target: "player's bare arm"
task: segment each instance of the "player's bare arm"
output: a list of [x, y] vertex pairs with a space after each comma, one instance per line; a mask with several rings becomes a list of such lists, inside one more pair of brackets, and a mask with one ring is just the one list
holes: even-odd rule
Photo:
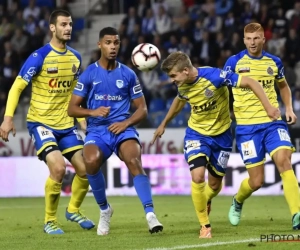
[[258, 98], [261, 102], [268, 115], [271, 120], [277, 120], [280, 116], [280, 110], [272, 105], [269, 100], [261, 85], [255, 80], [251, 78], [244, 76], [242, 76], [241, 80], [240, 87], [245, 88], [250, 88], [253, 92]]
[[166, 116], [155, 132], [152, 140], [151, 143], [152, 144], [156, 141], [157, 137], [161, 137], [164, 133], [165, 132], [165, 128], [170, 121], [180, 113], [186, 103], [186, 101], [182, 100], [177, 97], [175, 97], [169, 110]]
[[132, 115], [132, 116], [124, 121], [120, 122], [117, 122], [112, 124], [108, 127], [109, 131], [110, 131], [115, 134], [118, 134], [124, 131], [127, 127], [135, 125], [142, 121], [142, 120], [146, 118], [148, 112], [144, 96], [142, 96], [133, 100], [134, 108], [135, 106], [136, 110]]
[[297, 116], [294, 113], [292, 104], [292, 100], [291, 91], [287, 82], [285, 81], [287, 80], [284, 80], [276, 83], [279, 89], [280, 93], [280, 95], [285, 106], [286, 112], [286, 119], [288, 124], [295, 124], [297, 120]]
[[68, 115], [71, 117], [81, 118], [86, 117], [90, 117], [90, 116], [94, 117], [103, 116], [101, 117], [106, 117], [109, 115], [110, 111], [110, 107], [106, 107], [102, 106], [94, 110], [82, 108], [81, 105], [84, 99], [83, 97], [76, 95], [73, 94], [69, 103], [68, 110]]

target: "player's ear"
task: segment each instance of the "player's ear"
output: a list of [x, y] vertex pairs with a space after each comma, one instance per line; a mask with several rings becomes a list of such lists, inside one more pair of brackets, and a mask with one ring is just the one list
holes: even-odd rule
[[49, 27], [51, 31], [51, 32], [55, 32], [55, 25], [54, 24], [50, 24]]
[[99, 40], [97, 44], [99, 46], [97, 47], [101, 49], [101, 42]]

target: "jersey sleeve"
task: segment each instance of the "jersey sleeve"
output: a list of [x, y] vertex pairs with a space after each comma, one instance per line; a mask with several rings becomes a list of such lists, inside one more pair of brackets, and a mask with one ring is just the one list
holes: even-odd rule
[[223, 70], [227, 72], [229, 71], [236, 72], [235, 67], [236, 69], [236, 61], [232, 55], [231, 57], [229, 57], [225, 64], [223, 68]]
[[34, 52], [29, 56], [23, 65], [19, 73], [19, 76], [28, 83], [30, 83], [33, 77], [39, 73], [41, 71], [43, 64], [44, 59], [43, 58], [38, 52]]
[[240, 85], [241, 80], [241, 76], [240, 76], [232, 71], [228, 71], [222, 70], [216, 68], [212, 68], [211, 79], [208, 78], [216, 88], [219, 88], [224, 86], [237, 87]]
[[92, 84], [90, 76], [90, 73], [88, 69], [87, 69], [80, 75], [76, 85], [73, 91], [73, 94], [76, 95], [83, 97], [85, 97], [87, 96], [90, 89], [91, 84]]
[[281, 60], [278, 58], [276, 58], [275, 63], [276, 61], [276, 65], [278, 69], [278, 73], [275, 77], [278, 82], [281, 82], [285, 80], [284, 67]]
[[136, 99], [142, 96], [143, 96], [142, 88], [139, 80], [137, 76], [134, 72], [131, 72], [129, 83], [129, 88], [130, 98], [132, 99]]

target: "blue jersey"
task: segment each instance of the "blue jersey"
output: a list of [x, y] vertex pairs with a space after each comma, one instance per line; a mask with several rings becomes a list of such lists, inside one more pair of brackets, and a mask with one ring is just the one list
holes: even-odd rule
[[106, 117], [89, 117], [87, 120], [88, 129], [96, 127], [126, 120], [130, 115], [129, 111], [131, 100], [141, 97], [143, 94], [140, 83], [135, 73], [128, 67], [120, 63], [117, 66], [114, 70], [107, 70], [101, 67], [98, 62], [95, 62], [87, 67], [87, 68], [81, 75], [73, 92], [73, 94], [86, 98], [87, 108], [93, 110], [98, 108], [101, 106], [111, 107], [109, 115]]

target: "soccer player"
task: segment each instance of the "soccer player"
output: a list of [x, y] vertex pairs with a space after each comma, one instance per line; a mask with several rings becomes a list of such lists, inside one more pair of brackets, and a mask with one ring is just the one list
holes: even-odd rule
[[[229, 213], [229, 220], [232, 225], [238, 225], [240, 220], [243, 204], [246, 199], [263, 185], [264, 181], [264, 170], [265, 154], [268, 153], [276, 165], [282, 179], [284, 194], [292, 216], [292, 225], [293, 229], [300, 229], [300, 216], [299, 207], [300, 203], [298, 182], [291, 165], [291, 157], [294, 147], [291, 142], [287, 124], [279, 118], [276, 122], [272, 121], [253, 92], [248, 88], [233, 89], [234, 101], [234, 111], [237, 122], [236, 131], [236, 140], [238, 148], [248, 171], [249, 177], [243, 180], [237, 194], [234, 197]], [[289, 86], [284, 77], [284, 69], [281, 60], [277, 57], [264, 51], [263, 48], [265, 42], [264, 31], [262, 27], [259, 23], [250, 23], [244, 27], [244, 41], [246, 49], [238, 54], [230, 57], [227, 61], [224, 67], [225, 71], [231, 71], [243, 76], [248, 76], [260, 82], [273, 106], [278, 107], [277, 95], [275, 89], [275, 83], [277, 84], [282, 99], [286, 109], [286, 117], [289, 124], [294, 124], [297, 118], [293, 111], [291, 93]]]
[[[32, 89], [32, 94], [27, 119], [27, 125], [28, 129], [36, 148], [38, 157], [46, 163], [49, 169], [50, 173], [45, 185], [45, 217], [44, 232], [50, 234], [64, 234], [63, 230], [58, 226], [56, 216], [61, 190], [63, 178], [65, 174], [65, 161], [63, 157], [67, 158], [75, 168], [76, 172], [72, 185], [72, 193], [69, 205], [66, 210], [66, 219], [77, 223], [84, 229], [90, 229], [94, 227], [94, 223], [85, 217], [79, 210], [89, 188], [85, 167], [82, 156], [83, 141], [74, 124], [74, 118], [67, 116], [67, 109], [70, 98], [78, 77], [81, 62], [81, 58], [78, 52], [65, 44], [71, 39], [72, 25], [72, 19], [69, 13], [63, 10], [55, 10], [50, 17], [50, 29], [53, 35], [50, 42], [30, 55], [20, 71], [9, 93], [4, 120], [1, 126], [0, 136], [6, 141], [10, 132], [16, 133], [13, 121], [13, 116], [18, 103], [21, 92], [30, 84]], [[85, 119], [79, 122], [83, 128], [85, 127]]]
[[[98, 45], [101, 51], [101, 55], [100, 60], [88, 66], [88, 68], [81, 75], [75, 88], [68, 109], [68, 115], [75, 117], [87, 117], [87, 133], [83, 151], [83, 155], [87, 171], [87, 176], [97, 203], [101, 210], [99, 223], [97, 231], [97, 235], [105, 235], [109, 233], [110, 227], [110, 218], [113, 214], [113, 210], [106, 198], [105, 189], [106, 186], [103, 174], [100, 169], [100, 165], [108, 159], [113, 152], [125, 163], [133, 177], [133, 183], [139, 198], [144, 208], [150, 232], [158, 232], [163, 230], [163, 226], [157, 219], [154, 213], [150, 182], [142, 167], [141, 156], [141, 148], [137, 131], [133, 126], [143, 120], [147, 115], [147, 108], [139, 81], [134, 72], [126, 66], [116, 61], [116, 59], [120, 46], [120, 38], [115, 28], [107, 27], [100, 31]], [[130, 116], [129, 112], [131, 99], [137, 110]], [[85, 97], [87, 100], [87, 110], [79, 106]]]
[[[246, 88], [251, 88], [261, 101], [270, 119], [275, 120], [280, 116], [279, 110], [271, 105], [260, 84], [251, 78], [239, 76], [232, 72], [227, 72], [216, 68], [206, 67], [197, 68], [192, 65], [188, 56], [181, 52], [173, 52], [163, 62], [161, 66], [162, 70], [168, 74], [172, 81], [178, 88], [178, 94], [175, 98], [165, 118], [155, 132], [151, 143], [153, 144], [157, 138], [162, 136], [168, 123], [179, 113], [187, 101], [191, 106], [191, 115], [188, 122], [188, 126], [184, 140], [184, 153], [186, 161], [189, 165], [192, 179], [191, 188], [192, 199], [201, 228], [199, 238], [211, 238], [211, 228], [208, 216], [207, 205], [220, 191], [222, 187], [222, 181], [232, 148], [232, 137], [230, 128], [231, 122], [229, 111], [229, 94], [227, 86]], [[208, 168], [208, 186], [205, 182], [205, 169]]]

